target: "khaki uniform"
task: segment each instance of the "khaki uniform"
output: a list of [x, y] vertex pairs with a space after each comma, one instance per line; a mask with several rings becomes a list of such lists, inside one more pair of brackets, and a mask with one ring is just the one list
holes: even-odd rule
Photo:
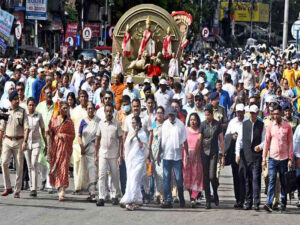
[[9, 117], [8, 121], [1, 120], [0, 125], [0, 131], [4, 131], [4, 135], [2, 157], [2, 166], [4, 182], [5, 189], [11, 189], [11, 184], [10, 179], [9, 168], [8, 170], [11, 155], [13, 154], [14, 158], [16, 162], [16, 178], [15, 193], [19, 193], [22, 185], [23, 165], [24, 154], [21, 148], [24, 140], [24, 132], [28, 127], [28, 119], [25, 109], [18, 107], [14, 110], [10, 109], [8, 113]]
[[227, 118], [224, 107], [220, 106], [219, 106], [215, 109], [213, 109], [213, 115], [214, 119], [222, 124], [228, 123], [227, 122]]
[[[215, 109], [214, 107], [213, 112], [213, 116], [215, 120], [221, 123], [221, 125], [226, 124], [227, 122], [227, 118], [226, 113], [224, 107], [220, 106], [219, 106]], [[221, 167], [220, 159], [218, 160], [217, 171], [217, 178], [219, 179], [222, 166]], [[219, 148], [220, 150], [220, 145], [218, 140]]]

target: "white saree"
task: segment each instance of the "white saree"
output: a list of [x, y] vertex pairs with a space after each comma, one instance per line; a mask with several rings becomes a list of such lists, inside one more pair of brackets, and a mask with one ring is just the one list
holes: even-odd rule
[[130, 142], [135, 132], [131, 131], [128, 135], [125, 142], [125, 157], [127, 177], [126, 189], [125, 194], [119, 203], [125, 204], [129, 204], [133, 203], [140, 204], [143, 202], [143, 197], [141, 192], [142, 180], [146, 170], [145, 163], [147, 152], [147, 138], [146, 134], [143, 130], [139, 130], [138, 135], [139, 138], [144, 144], [142, 148], [140, 148], [136, 137]]

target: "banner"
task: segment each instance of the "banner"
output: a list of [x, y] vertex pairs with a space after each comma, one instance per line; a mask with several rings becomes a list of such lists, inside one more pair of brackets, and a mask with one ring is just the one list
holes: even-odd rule
[[[234, 17], [236, 22], [251, 22], [251, 13], [252, 3], [246, 2], [233, 2], [232, 4], [232, 8], [234, 13]], [[254, 2], [253, 11], [253, 22], [263, 22], [268, 23], [269, 21], [269, 4], [255, 3]], [[228, 8], [228, 2], [221, 2], [220, 19], [221, 21], [224, 17], [224, 12], [226, 12]]]
[[3, 54], [4, 54], [7, 47], [10, 36], [12, 25], [13, 25], [14, 17], [13, 15], [1, 9], [0, 10], [0, 47]]
[[96, 37], [100, 37], [100, 23], [85, 23], [84, 25], [84, 29], [86, 27], [90, 27], [92, 31], [92, 38]]
[[26, 19], [37, 20], [47, 20], [47, 0], [26, 0]]
[[65, 38], [65, 44], [69, 43], [69, 46], [75, 46], [76, 43], [76, 39], [78, 27], [78, 23], [69, 23], [67, 26], [67, 28]]

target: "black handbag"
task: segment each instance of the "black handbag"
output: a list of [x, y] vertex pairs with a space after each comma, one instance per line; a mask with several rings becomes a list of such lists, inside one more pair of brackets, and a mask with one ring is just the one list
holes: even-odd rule
[[285, 173], [285, 177], [284, 177], [285, 179], [286, 191], [287, 194], [294, 192], [296, 189], [297, 191], [297, 183], [296, 170], [291, 170]]

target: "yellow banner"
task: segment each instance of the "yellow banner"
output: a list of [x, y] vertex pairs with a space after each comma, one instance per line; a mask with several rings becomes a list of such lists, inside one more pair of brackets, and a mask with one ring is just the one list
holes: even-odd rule
[[[250, 22], [251, 20], [251, 10], [252, 4], [247, 2], [233, 2], [232, 6], [234, 14], [235, 21], [240, 22]], [[269, 21], [269, 5], [267, 4], [258, 3], [254, 3], [253, 12], [253, 22], [263, 22], [268, 23]], [[220, 19], [221, 21], [224, 17], [224, 12], [226, 12], [228, 8], [228, 2], [221, 2]]]

